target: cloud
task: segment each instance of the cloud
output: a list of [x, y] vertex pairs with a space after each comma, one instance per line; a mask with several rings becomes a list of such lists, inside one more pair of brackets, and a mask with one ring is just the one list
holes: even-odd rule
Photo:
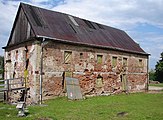
[[[104, 24], [124, 30], [137, 42], [141, 45], [141, 46], [146, 52], [151, 53], [151, 64], [152, 68], [156, 62], [159, 58], [161, 52], [163, 48], [163, 32], [159, 32], [163, 30], [163, 0], [127, 0], [10, 0], [4, 1], [6, 0], [0, 0], [0, 26], [1, 24], [0, 31], [0, 38], [2, 41], [0, 42], [0, 46], [4, 46], [7, 42], [8, 37], [14, 20], [17, 8], [18, 8], [19, 2], [24, 2], [48, 9], [50, 9], [70, 14], [75, 16]], [[0, 50], [0, 54], [2, 54], [1, 52]]]
[[[1, 25], [0, 30], [0, 47], [4, 47], [6, 45], [9, 35], [9, 34], [11, 30], [12, 25], [14, 20], [13, 18], [15, 17], [18, 4], [10, 4], [5, 2], [5, 3], [1, 0], [0, 3], [0, 12], [1, 10], [0, 17], [0, 27]], [[0, 55], [3, 55], [3, 51], [4, 50], [0, 49]]]
[[36, 3], [47, 2], [51, 0], [31, 0], [32, 3]]
[[128, 29], [133, 27], [138, 23], [147, 23], [155, 25], [159, 27], [163, 27], [163, 20], [162, 22], [163, 16], [163, 0], [159, 0], [155, 1], [151, 0], [142, 0], [144, 1], [136, 0], [125, 0], [121, 1], [117, 0], [83, 0], [79, 1], [71, 0], [65, 0], [65, 4], [53, 8], [53, 10], [55, 10], [71, 14], [80, 17], [84, 18], [83, 17], [87, 19], [96, 21], [102, 23], [124, 29]]

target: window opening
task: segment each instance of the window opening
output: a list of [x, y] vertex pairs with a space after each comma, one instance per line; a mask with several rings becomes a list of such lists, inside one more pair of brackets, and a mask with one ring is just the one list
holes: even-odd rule
[[70, 51], [65, 51], [64, 54], [64, 62], [66, 63], [70, 63], [72, 59], [72, 52]]
[[83, 53], [80, 53], [80, 59], [83, 59]]
[[103, 25], [96, 23], [97, 25], [100, 29], [104, 29]]
[[123, 58], [123, 66], [125, 66], [126, 68], [127, 64], [127, 58]]
[[102, 57], [104, 56], [100, 55], [97, 55], [97, 63], [100, 64], [102, 63]]
[[117, 57], [112, 57], [112, 66], [115, 67], [117, 66]]
[[99, 75], [96, 80], [96, 87], [102, 87], [103, 85], [103, 77], [102, 77]]
[[73, 26], [70, 24], [69, 24], [72, 30], [76, 33], [77, 33]]
[[142, 59], [139, 59], [139, 67], [143, 67], [143, 63]]
[[83, 19], [83, 21], [87, 24], [89, 28], [96, 29], [90, 21], [86, 20]]
[[79, 26], [79, 24], [75, 21], [74, 17], [73, 17], [69, 15], [68, 16], [69, 18], [74, 25]]

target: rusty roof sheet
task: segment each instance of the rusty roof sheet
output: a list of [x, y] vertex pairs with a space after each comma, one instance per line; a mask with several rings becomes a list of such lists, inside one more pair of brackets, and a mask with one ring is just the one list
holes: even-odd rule
[[85, 44], [90, 44], [92, 45], [118, 49], [126, 51], [138, 53], [147, 54], [138, 44], [123, 31], [115, 28], [100, 24], [83, 19], [66, 14], [49, 10], [44, 9], [25, 4], [21, 4], [21, 5], [37, 37], [38, 36], [45, 36], [51, 38], [63, 40], [69, 42]]

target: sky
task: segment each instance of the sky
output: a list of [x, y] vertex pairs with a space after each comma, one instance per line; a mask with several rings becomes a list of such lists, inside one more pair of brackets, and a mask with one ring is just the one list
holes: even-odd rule
[[154, 69], [157, 61], [160, 59], [160, 53], [163, 52], [163, 0], [0, 0], [0, 51], [0, 55], [4, 55], [4, 51], [1, 48], [6, 46], [9, 37], [13, 24], [20, 2], [28, 3], [29, 4], [40, 7], [69, 14], [92, 21], [96, 22], [117, 28], [123, 30], [128, 33], [128, 35], [144, 49], [147, 53], [151, 54], [150, 61], [149, 65], [150, 69]]

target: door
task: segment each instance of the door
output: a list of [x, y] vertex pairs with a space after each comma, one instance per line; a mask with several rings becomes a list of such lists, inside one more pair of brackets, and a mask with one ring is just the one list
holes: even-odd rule
[[122, 88], [123, 91], [127, 91], [127, 79], [126, 74], [122, 74], [124, 75], [121, 75]]

